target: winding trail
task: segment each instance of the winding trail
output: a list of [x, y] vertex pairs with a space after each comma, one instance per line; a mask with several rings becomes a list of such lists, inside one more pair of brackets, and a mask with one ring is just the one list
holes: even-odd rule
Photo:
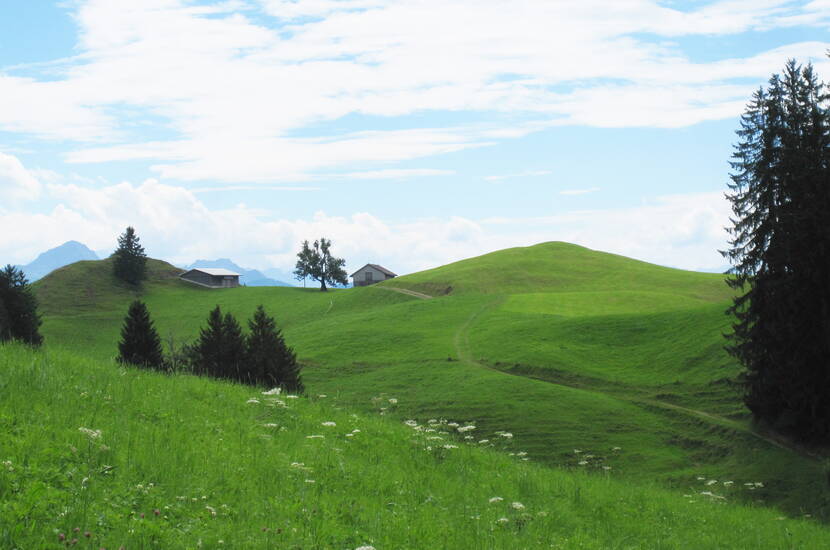
[[425, 300], [431, 299], [434, 297], [429, 295], [415, 291], [398, 287], [386, 286], [379, 286], [375, 288], [396, 292], [414, 297]]
[[669, 411], [679, 412], [749, 435], [777, 448], [796, 453], [808, 459], [819, 460], [821, 457], [794, 446], [785, 441], [759, 433], [739, 422], [718, 415], [695, 409], [673, 404], [658, 400], [631, 396], [615, 392], [604, 392], [598, 389], [590, 389], [563, 380], [559, 381], [525, 375], [496, 368], [483, 363], [473, 358], [473, 354], [469, 342], [469, 332], [471, 327], [482, 315], [501, 304], [505, 300], [504, 296], [493, 299], [477, 310], [473, 312], [457, 330], [453, 339], [454, 347], [459, 360], [463, 363], [501, 373], [505, 375], [526, 378], [592, 393], [601, 393], [610, 397], [639, 406], [650, 406]]

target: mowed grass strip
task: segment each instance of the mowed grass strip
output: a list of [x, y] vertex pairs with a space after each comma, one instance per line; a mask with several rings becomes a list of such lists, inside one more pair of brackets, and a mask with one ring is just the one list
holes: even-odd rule
[[[327, 397], [290, 398], [283, 395], [262, 395], [264, 390], [184, 375], [169, 376], [78, 357], [67, 352], [39, 352], [8, 345], [0, 347], [0, 545], [5, 548], [64, 548], [78, 538], [80, 548], [240, 548], [263, 547], [340, 548], [554, 548], [821, 548], [830, 544], [830, 532], [811, 521], [783, 519], [775, 510], [734, 505], [718, 498], [725, 488], [696, 492], [687, 497], [663, 490], [617, 482], [599, 471], [593, 475], [550, 470], [478, 443], [480, 427], [425, 421], [409, 427], [391, 416], [352, 414]], [[392, 412], [404, 399], [387, 397], [384, 406]], [[520, 443], [502, 435], [498, 447]]]

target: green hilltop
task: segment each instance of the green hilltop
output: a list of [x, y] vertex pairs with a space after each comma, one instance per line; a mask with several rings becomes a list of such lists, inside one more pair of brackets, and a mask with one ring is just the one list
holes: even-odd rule
[[[751, 426], [734, 381], [740, 369], [722, 348], [730, 320], [724, 313], [732, 295], [722, 276], [666, 268], [565, 243], [546, 243], [534, 246], [504, 250], [365, 287], [322, 293], [315, 289], [272, 287], [207, 290], [176, 279], [179, 270], [163, 262], [151, 261], [150, 278], [137, 292], [114, 281], [108, 261], [82, 262], [65, 267], [33, 285], [42, 305], [47, 351], [86, 356], [98, 369], [111, 368], [120, 326], [130, 300], [137, 296], [145, 300], [163, 339], [178, 346], [194, 337], [215, 304], [245, 320], [260, 303], [273, 315], [304, 366], [303, 376], [310, 395], [326, 394], [329, 402], [361, 415], [385, 414], [390, 420], [443, 418], [474, 422], [478, 433], [511, 432], [513, 450], [539, 467], [556, 466], [556, 475], [609, 477], [629, 486], [659, 486], [696, 500], [722, 500], [826, 518], [828, 497], [826, 470], [821, 460]], [[385, 404], [392, 397], [399, 401], [393, 408]]]

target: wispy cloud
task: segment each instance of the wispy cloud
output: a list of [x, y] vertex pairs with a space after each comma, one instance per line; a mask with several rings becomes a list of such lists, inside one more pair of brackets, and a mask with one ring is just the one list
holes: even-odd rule
[[[682, 47], [664, 42], [671, 37], [724, 35], [784, 26], [826, 24], [827, 8], [825, 0], [802, 3], [785, 0], [720, 0], [682, 10], [657, 0], [554, 2], [547, 0], [516, 0], [507, 11], [502, 0], [422, 0], [267, 0], [225, 2], [77, 0], [71, 4], [79, 30], [78, 55], [59, 61], [49, 77], [22, 75], [13, 67], [0, 74], [0, 103], [16, 108], [0, 110], [0, 129], [73, 143], [77, 149], [66, 157], [73, 162], [151, 161], [162, 178], [266, 184], [344, 168], [370, 173], [379, 165], [427, 157], [514, 138], [552, 123], [606, 127], [679, 127], [738, 115], [755, 85], [780, 68], [786, 57], [815, 60], [820, 73], [830, 68], [824, 54], [830, 42], [795, 42], [753, 55], [696, 63]], [[476, 116], [476, 125], [428, 129], [407, 126], [350, 136], [317, 134], [307, 139], [291, 139], [295, 131], [355, 114], [393, 119], [421, 113], [467, 113]], [[170, 138], [160, 139], [133, 124], [136, 115], [154, 121], [149, 130], [162, 129]], [[500, 115], [520, 113], [528, 123], [518, 131]]]
[[196, 193], [224, 192], [247, 191], [267, 191], [294, 192], [319, 191], [323, 189], [316, 187], [267, 186], [246, 185], [232, 185], [228, 186], [201, 187], [190, 189], [191, 192]]
[[509, 179], [521, 178], [528, 177], [536, 177], [549, 175], [553, 173], [552, 171], [548, 170], [537, 170], [533, 171], [526, 171], [512, 174], [500, 175], [493, 175], [483, 178], [487, 181], [501, 181]]
[[571, 196], [588, 194], [596, 192], [601, 189], [597, 187], [593, 187], [591, 188], [581, 189], [563, 190], [558, 193], [561, 195]]

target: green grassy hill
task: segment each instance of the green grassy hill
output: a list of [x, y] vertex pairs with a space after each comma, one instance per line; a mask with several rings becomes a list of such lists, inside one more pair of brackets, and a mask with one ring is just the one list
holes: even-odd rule
[[[341, 406], [364, 413], [377, 412], [392, 395], [401, 402], [391, 414], [424, 422], [431, 417], [473, 421], [485, 432], [509, 431], [532, 462], [571, 470], [600, 472], [626, 481], [673, 488], [681, 494], [701, 494], [712, 480], [729, 489], [727, 499], [778, 507], [792, 515], [828, 516], [827, 474], [823, 462], [752, 428], [733, 382], [739, 368], [723, 350], [723, 334], [730, 326], [724, 313], [731, 295], [722, 275], [697, 273], [665, 268], [564, 243], [547, 243], [531, 247], [505, 250], [362, 288], [326, 292], [294, 288], [202, 289], [175, 279], [161, 266], [139, 292], [114, 284], [106, 262], [74, 264], [34, 285], [46, 313], [43, 330], [50, 349], [64, 349], [106, 362], [115, 355], [120, 325], [130, 300], [138, 294], [146, 301], [163, 339], [179, 343], [194, 338], [215, 304], [246, 320], [260, 303], [274, 316], [305, 366], [303, 375], [310, 394], [327, 394]], [[400, 288], [428, 294], [431, 300], [399, 292]], [[89, 294], [96, 296], [96, 306], [86, 306]], [[61, 274], [70, 285], [53, 278]]]
[[39, 353], [6, 344], [0, 351], [0, 548], [98, 548], [157, 549], [180, 548], [455, 548], [666, 549], [697, 548], [816, 549], [830, 545], [830, 531], [812, 521], [786, 519], [773, 510], [728, 503], [737, 487], [715, 483], [688, 495], [614, 480], [608, 471], [572, 472], [552, 469], [522, 460], [520, 439], [438, 419], [403, 423], [395, 412], [405, 399], [384, 398], [389, 414], [352, 414], [331, 396], [317, 395], [294, 399], [285, 395], [262, 395], [264, 390], [185, 375], [172, 376], [131, 369], [47, 348]]

